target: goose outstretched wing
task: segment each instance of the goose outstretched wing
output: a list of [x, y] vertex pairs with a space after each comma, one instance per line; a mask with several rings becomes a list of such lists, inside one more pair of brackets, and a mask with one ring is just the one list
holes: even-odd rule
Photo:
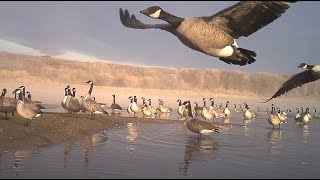
[[215, 14], [211, 16], [206, 18], [204, 17], [207, 21], [215, 26], [220, 28], [224, 30], [224, 31], [232, 36], [237, 39], [242, 36], [246, 37], [257, 31], [275, 20], [281, 16], [289, 7], [288, 2], [294, 3], [298, 1], [242, 1], [234, 5], [222, 10]]
[[291, 77], [285, 82], [282, 85], [276, 93], [270, 98], [263, 103], [265, 103], [269, 101], [274, 98], [276, 98], [295, 88], [299, 86], [301, 86], [307, 83], [315, 81], [318, 79], [313, 73], [312, 70], [306, 70], [294, 75]]

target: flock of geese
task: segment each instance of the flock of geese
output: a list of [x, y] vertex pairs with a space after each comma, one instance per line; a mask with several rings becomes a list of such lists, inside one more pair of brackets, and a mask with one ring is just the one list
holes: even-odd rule
[[[223, 108], [222, 102], [219, 106], [215, 104], [213, 98], [209, 98], [210, 104], [208, 108], [206, 104], [207, 99], [203, 98], [203, 105], [201, 108], [196, 101], [194, 102], [195, 106], [191, 107], [191, 101], [187, 100], [182, 103], [181, 98], [176, 101], [178, 103], [177, 112], [180, 116], [180, 120], [186, 120], [186, 126], [191, 132], [196, 133], [200, 136], [206, 134], [215, 132], [220, 133], [223, 127], [214, 123], [216, 119], [221, 118], [229, 119], [231, 116], [231, 111], [229, 108], [229, 102], [228, 100]], [[29, 121], [43, 115], [41, 109], [45, 109], [45, 108], [40, 101], [31, 100], [31, 93], [29, 92], [25, 93], [25, 86], [21, 86], [14, 90], [15, 98], [6, 97], [7, 89], [4, 88], [0, 97], [0, 112], [5, 113], [5, 118], [8, 119], [8, 113], [12, 113], [13, 117], [15, 110], [22, 117], [27, 120], [26, 126], [29, 126]], [[80, 96], [81, 102], [76, 98], [76, 88], [71, 88], [69, 84], [65, 88], [65, 95], [61, 101], [61, 105], [65, 111], [67, 113], [71, 115], [81, 112], [90, 114], [89, 119], [95, 119], [95, 114], [100, 114], [109, 115], [105, 108], [105, 104], [94, 101], [96, 100], [91, 96], [94, 84], [92, 80], [85, 82], [90, 85], [88, 92], [84, 96]], [[164, 101], [161, 99], [157, 100], [159, 105], [157, 108], [151, 105], [151, 99], [148, 99], [148, 104], [143, 96], [142, 99], [142, 104], [138, 104], [136, 96], [128, 96], [130, 101], [127, 108], [127, 112], [130, 116], [137, 117], [141, 114], [145, 117], [154, 118], [160, 113], [163, 114], [170, 114], [173, 110], [173, 109], [164, 105]], [[307, 124], [312, 117], [307, 107], [304, 112], [302, 107], [296, 109], [296, 114], [293, 114], [291, 110], [287, 108], [287, 113], [279, 108], [275, 109], [274, 104], [272, 104], [271, 110], [268, 119], [269, 124], [274, 128], [278, 126], [279, 129], [281, 124], [285, 123], [288, 116], [292, 116], [299, 124]], [[234, 113], [243, 112], [244, 120], [250, 120], [257, 116], [257, 113], [261, 113], [267, 114], [270, 110], [263, 111], [257, 106], [258, 112], [251, 111], [249, 104], [244, 101], [244, 110], [240, 103], [238, 107], [234, 103]], [[113, 100], [111, 105], [112, 113], [119, 113], [122, 109], [120, 105], [116, 103], [115, 94], [112, 94]], [[320, 114], [316, 112], [316, 108], [315, 107], [313, 117], [316, 119], [320, 119]], [[203, 118], [201, 119], [194, 118], [197, 116]], [[24, 97], [26, 93], [28, 97]]]
[[[249, 36], [278, 18], [290, 7], [289, 4], [298, 1], [242, 1], [213, 15], [204, 17], [182, 18], [171, 14], [165, 11], [159, 6], [152, 6], [139, 12], [149, 17], [162, 20], [168, 22], [163, 24], [145, 24], [140, 21], [133, 15], [130, 16], [128, 10], [123, 11], [120, 7], [119, 12], [121, 22], [125, 27], [137, 29], [158, 29], [166, 31], [174, 35], [186, 46], [196, 51], [215, 57], [228, 64], [244, 66], [255, 62], [256, 52], [238, 46], [236, 39]], [[229, 118], [231, 113], [228, 107], [229, 100], [223, 110], [215, 108], [213, 99], [211, 98], [211, 105], [208, 109], [206, 106], [206, 100], [204, 97], [204, 106], [200, 108], [196, 102], [195, 107], [191, 109], [191, 102], [188, 100], [183, 102], [179, 99], [178, 113], [183, 118], [187, 119], [187, 126], [189, 130], [200, 135], [205, 133], [220, 132], [222, 127], [210, 123], [210, 120], [222, 117]], [[25, 89], [23, 85], [12, 92], [18, 94], [18, 98], [11, 98], [5, 97], [7, 90], [3, 90], [0, 101], [0, 110], [6, 114], [11, 112], [13, 116], [16, 110], [19, 115], [26, 119], [28, 124], [29, 120], [42, 115], [41, 109], [44, 108], [40, 102], [31, 100], [31, 94], [27, 93], [28, 97], [25, 97]], [[90, 86], [88, 93], [81, 97], [81, 104], [75, 96], [76, 92], [74, 88], [71, 90], [69, 84], [65, 89], [65, 96], [60, 105], [67, 111], [72, 114], [79, 112], [86, 112], [90, 113], [90, 119], [94, 119], [96, 114], [110, 115], [103, 107], [105, 104], [97, 103], [91, 95], [93, 88], [93, 81], [86, 81]], [[292, 89], [310, 82], [317, 81], [320, 77], [320, 65], [310, 65], [302, 62], [298, 67], [306, 70], [305, 71], [295, 74], [286, 81], [272, 97], [265, 101], [266, 102], [278, 97]], [[154, 108], [151, 104], [151, 99], [148, 99], [148, 104], [143, 97], [143, 101], [142, 105], [138, 104], [136, 95], [128, 98], [130, 101], [126, 112], [135, 116], [141, 112], [146, 116], [155, 116], [158, 112], [165, 113], [170, 113], [172, 109], [165, 106], [163, 100], [158, 100], [159, 108]], [[276, 110], [272, 104], [270, 115], [268, 121], [273, 127], [278, 126], [285, 122], [287, 115], [284, 111]], [[305, 111], [298, 109], [295, 117], [296, 121], [306, 125], [311, 116], [307, 107]], [[249, 109], [249, 105], [245, 103], [244, 118], [249, 119], [253, 118], [257, 115]], [[123, 109], [115, 102], [115, 95], [113, 95], [112, 111], [116, 112]], [[197, 120], [193, 117], [200, 115], [207, 121]], [[319, 117], [315, 110], [315, 118]]]

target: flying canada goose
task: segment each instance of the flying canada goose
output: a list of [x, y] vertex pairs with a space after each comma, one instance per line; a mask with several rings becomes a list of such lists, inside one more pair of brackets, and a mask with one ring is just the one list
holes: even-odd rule
[[83, 101], [83, 105], [84, 109], [90, 113], [90, 119], [95, 119], [95, 114], [98, 113], [102, 113], [106, 115], [109, 115], [109, 113], [102, 108], [100, 104], [95, 101], [91, 98], [91, 94], [93, 89], [93, 81], [90, 80], [86, 82], [86, 83], [90, 84], [90, 88], [87, 94], [84, 96]]
[[19, 99], [17, 102], [17, 112], [19, 115], [27, 120], [27, 122], [25, 125], [27, 128], [29, 125], [29, 121], [34, 118], [41, 116], [43, 116], [43, 112], [34, 104], [26, 102], [25, 103], [25, 98], [23, 97], [23, 93], [22, 93], [20, 88], [18, 88], [12, 93], [17, 93], [19, 98]]
[[199, 134], [198, 135], [199, 138], [202, 134], [207, 134], [215, 132], [218, 133], [223, 129], [220, 127], [215, 125], [208, 122], [203, 121], [196, 119], [193, 118], [191, 105], [190, 101], [186, 101], [182, 104], [185, 105], [188, 109], [188, 115], [186, 124], [188, 129], [191, 131], [191, 132]]
[[309, 65], [305, 63], [301, 63], [298, 67], [306, 70], [296, 74], [292, 76], [285, 82], [284, 82], [274, 95], [270, 98], [263, 103], [265, 103], [269, 101], [274, 98], [276, 98], [297, 87], [317, 80], [320, 78], [320, 64], [318, 65]]
[[0, 97], [0, 112], [6, 113], [5, 114], [5, 119], [8, 119], [7, 113], [12, 113], [12, 116], [14, 116], [14, 112], [16, 111], [17, 105], [17, 99], [9, 97], [5, 97], [6, 93], [7, 93], [7, 89], [5, 88], [4, 88]]
[[272, 107], [270, 115], [268, 118], [268, 123], [273, 126], [273, 130], [275, 126], [279, 126], [279, 130], [280, 129], [280, 125], [285, 122], [283, 120], [282, 122], [278, 116], [274, 114], [275, 112], [274, 113], [275, 109], [274, 104], [272, 104]]
[[114, 112], [115, 111], [122, 110], [121, 106], [115, 102], [115, 94], [112, 94], [113, 99], [113, 103], [111, 104], [111, 108], [113, 111]]
[[65, 104], [67, 110], [72, 114], [72, 113], [76, 113], [79, 112], [79, 111], [84, 109], [82, 105], [79, 103], [78, 99], [75, 98], [76, 90], [75, 88], [72, 89], [73, 93], [72, 95], [70, 88], [68, 88], [68, 93], [67, 98]]
[[[168, 13], [158, 6], [152, 6], [139, 12], [154, 19], [160, 19], [165, 21], [169, 24], [145, 24], [136, 19], [134, 15], [129, 14], [128, 10], [123, 11], [120, 7], [119, 11], [121, 23], [126, 27], [137, 29], [150, 29], [152, 28], [164, 30], [173, 34], [186, 46], [196, 51], [215, 57], [219, 57], [220, 60], [228, 64], [231, 64], [243, 66], [255, 62], [256, 53], [253, 51], [241, 48], [237, 44], [235, 40], [243, 36], [246, 37], [257, 31], [280, 17], [289, 7], [288, 3], [284, 1], [244, 1], [229, 7], [211, 16], [203, 17], [185, 18], [181, 18]], [[289, 1], [293, 3], [297, 1]]]
[[61, 100], [61, 105], [65, 111], [66, 114], [67, 112], [67, 110], [65, 105], [67, 98], [68, 94], [68, 90], [70, 87], [70, 85], [67, 85], [66, 89], [65, 87], [65, 95], [62, 101]]

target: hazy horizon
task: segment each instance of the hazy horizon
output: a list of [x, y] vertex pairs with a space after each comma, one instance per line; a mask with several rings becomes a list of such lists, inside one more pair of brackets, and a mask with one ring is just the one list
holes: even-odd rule
[[318, 60], [315, 52], [317, 51], [320, 27], [317, 23], [319, 15], [320, 2], [296, 2], [279, 18], [265, 27], [248, 37], [242, 37], [237, 40], [239, 46], [256, 51], [257, 55], [257, 62], [243, 67], [225, 64], [216, 58], [192, 50], [182, 44], [175, 36], [160, 30], [139, 30], [127, 28], [121, 24], [119, 16], [119, 8], [128, 9], [130, 13], [135, 15], [138, 20], [145, 23], [163, 23], [163, 21], [149, 18], [139, 13], [139, 11], [153, 5], [158, 5], [168, 12], [180, 17], [209, 16], [238, 2], [237, 1], [199, 2], [156, 2], [152, 1], [124, 2], [109, 1], [101, 2], [30, 2], [0, 2], [0, 39], [12, 42], [52, 56], [64, 54], [72, 55], [79, 54], [85, 57], [92, 57], [122, 64], [168, 67], [193, 68], [199, 69], [203, 68], [229, 70], [238, 70], [246, 72], [269, 72], [291, 74], [302, 71], [297, 66], [302, 62], [317, 64]]

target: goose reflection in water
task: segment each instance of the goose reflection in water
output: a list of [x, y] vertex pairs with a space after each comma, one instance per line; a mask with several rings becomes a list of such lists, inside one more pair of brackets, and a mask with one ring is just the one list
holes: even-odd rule
[[283, 130], [279, 129], [272, 129], [271, 131], [267, 133], [267, 136], [270, 147], [269, 145], [269, 152], [272, 154], [279, 154], [282, 150], [282, 149], [284, 146], [283, 141], [282, 143], [281, 139], [283, 136], [284, 135]]
[[127, 134], [126, 139], [128, 139], [130, 144], [129, 144], [128, 148], [130, 152], [132, 152], [134, 148], [134, 142], [138, 135], [137, 126], [132, 123], [128, 123], [127, 126], [128, 132], [128, 136]]
[[15, 151], [14, 156], [14, 162], [13, 167], [14, 171], [14, 175], [19, 175], [19, 173], [21, 170], [21, 165], [22, 161], [33, 156], [34, 154], [38, 152], [38, 150], [36, 149], [28, 149], [24, 150], [21, 150]]
[[192, 136], [187, 139], [187, 141], [185, 147], [184, 161], [179, 164], [179, 171], [183, 176], [187, 176], [189, 167], [192, 162], [198, 162], [207, 161], [213, 158], [214, 158], [214, 151], [217, 150], [217, 144], [210, 136], [202, 137], [198, 137]]
[[85, 137], [81, 144], [81, 155], [84, 159], [84, 164], [86, 167], [89, 163], [89, 154], [90, 150], [92, 151], [96, 151], [99, 146], [105, 141], [107, 141], [107, 136], [105, 132], [103, 130], [101, 133], [97, 133], [90, 136]]

